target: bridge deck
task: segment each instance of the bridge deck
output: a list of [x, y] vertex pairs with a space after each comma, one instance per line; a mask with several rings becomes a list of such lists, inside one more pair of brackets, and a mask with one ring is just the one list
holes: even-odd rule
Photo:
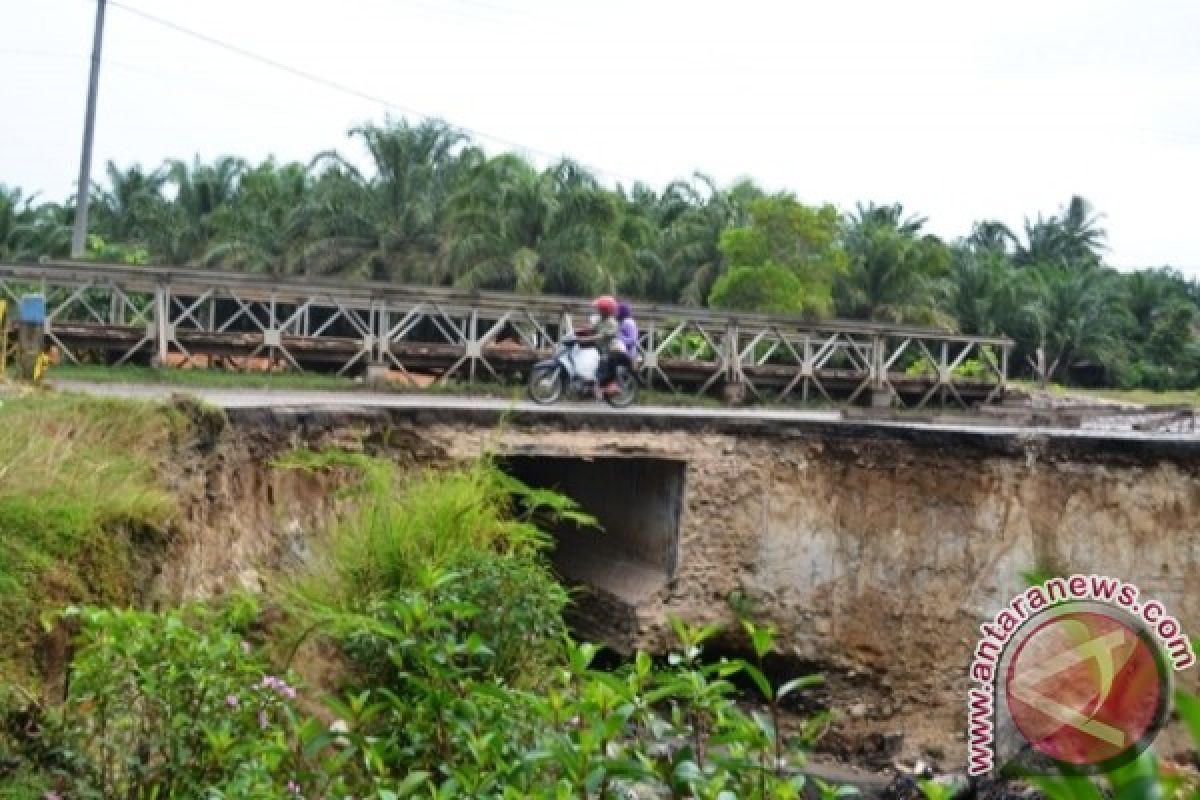
[[[241, 368], [251, 361], [267, 368], [334, 371], [345, 374], [375, 366], [399, 373], [428, 372], [443, 381], [516, 380], [587, 312], [586, 301], [574, 298], [517, 295], [373, 283], [344, 284], [210, 271], [67, 263], [33, 265], [0, 264], [0, 298], [39, 290], [47, 296], [49, 337], [69, 362], [207, 364], [213, 356], [237, 358]], [[998, 399], [1005, 385], [1011, 340], [858, 321], [805, 321], [794, 318], [653, 305], [638, 308], [645, 380], [672, 391], [706, 393], [729, 384], [744, 388], [752, 397], [855, 403], [880, 394], [899, 406], [920, 408], [932, 403], [967, 406]]]

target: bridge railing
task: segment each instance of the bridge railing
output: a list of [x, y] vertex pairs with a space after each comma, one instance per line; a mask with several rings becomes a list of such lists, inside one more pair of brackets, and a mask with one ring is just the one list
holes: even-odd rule
[[[283, 369], [334, 369], [341, 375], [371, 367], [391, 369], [403, 376], [414, 370], [436, 372], [442, 381], [498, 379], [524, 369], [590, 313], [582, 299], [374, 283], [274, 277], [207, 270], [54, 262], [31, 265], [0, 264], [0, 299], [34, 289], [47, 295], [48, 336], [68, 361], [79, 362], [87, 352], [101, 351], [117, 364], [145, 358], [157, 363], [198, 364], [222, 355], [243, 366], [260, 358]], [[753, 395], [787, 399], [857, 402], [864, 393], [903, 405], [923, 407], [933, 401], [958, 405], [995, 400], [1004, 390], [1012, 341], [1004, 338], [967, 336], [941, 330], [856, 321], [808, 321], [790, 317], [646, 304], [635, 308], [641, 332], [643, 378], [671, 390], [707, 392], [719, 385], [738, 387]]]

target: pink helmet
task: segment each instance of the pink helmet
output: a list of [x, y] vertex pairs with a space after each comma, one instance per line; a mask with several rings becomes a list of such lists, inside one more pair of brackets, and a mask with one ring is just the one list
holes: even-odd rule
[[611, 295], [604, 295], [595, 299], [592, 303], [593, 308], [605, 316], [615, 316], [617, 309], [617, 301]]

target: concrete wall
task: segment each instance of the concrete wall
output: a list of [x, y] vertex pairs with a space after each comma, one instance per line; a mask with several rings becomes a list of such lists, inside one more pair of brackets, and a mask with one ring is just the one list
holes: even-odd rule
[[[1102, 573], [1136, 583], [1146, 595], [1161, 601], [1191, 635], [1200, 635], [1200, 457], [1195, 444], [1152, 446], [1116, 441], [1063, 441], [1034, 437], [992, 437], [828, 427], [755, 433], [509, 429], [489, 446], [502, 450], [594, 458], [617, 454], [685, 460], [687, 467], [676, 576], [636, 608], [636, 635], [624, 644], [661, 649], [669, 646], [668, 612], [696, 621], [733, 621], [726, 599], [735, 591], [750, 597], [760, 616], [777, 624], [786, 655], [825, 671], [830, 680], [824, 698], [836, 707], [866, 710], [840, 726], [849, 736], [903, 730], [909, 749], [930, 744], [958, 759], [961, 749], [967, 668], [981, 624], [1026, 586], [1023, 573], [1036, 569]], [[428, 434], [460, 458], [476, 453], [484, 440], [449, 425], [430, 429]], [[1181, 680], [1197, 688], [1195, 668]]]
[[[422, 412], [323, 422], [319, 429], [290, 434], [289, 443], [355, 442], [411, 461], [447, 463], [495, 452], [525, 464], [538, 484], [557, 483], [591, 509], [607, 513], [608, 534], [595, 534], [586, 547], [567, 546], [563, 569], [597, 586], [594, 633], [622, 646], [670, 647], [669, 613], [697, 622], [734, 621], [726, 600], [734, 591], [749, 597], [762, 617], [777, 624], [784, 656], [827, 674], [819, 702], [858, 712], [839, 723], [839, 735], [851, 737], [903, 731], [907, 750], [932, 745], [961, 765], [967, 668], [981, 624], [1026, 585], [1021, 573], [1042, 567], [1064, 572], [1099, 572], [1130, 581], [1166, 606], [1192, 635], [1200, 635], [1200, 442], [1159, 443], [956, 433], [818, 423], [784, 426], [697, 424], [687, 429], [639, 424], [620, 427], [619, 417], [584, 420], [516, 417], [497, 429], [493, 420]], [[676, 487], [682, 489], [674, 574], [668, 574], [669, 526], [663, 520]], [[237, 427], [263, 424], [246, 414], [234, 416]], [[1185, 687], [1198, 688], [1195, 669], [1180, 678]]]
[[576, 500], [583, 509], [597, 518], [602, 530], [581, 530], [570, 524], [561, 525], [557, 532], [560, 550], [569, 551], [601, 549], [620, 553], [658, 571], [667, 579], [677, 571], [677, 548], [686, 463], [678, 460], [623, 457], [578, 458], [574, 457], [524, 455], [504, 460], [505, 469], [531, 486], [556, 489]]

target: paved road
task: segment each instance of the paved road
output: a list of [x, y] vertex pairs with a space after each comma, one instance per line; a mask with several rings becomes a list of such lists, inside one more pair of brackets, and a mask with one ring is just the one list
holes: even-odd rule
[[1168, 440], [1200, 442], [1200, 434], [1155, 433], [1056, 428], [1031, 428], [1012, 425], [912, 422], [907, 421], [848, 419], [839, 411], [792, 410], [767, 408], [737, 409], [638, 405], [627, 409], [614, 409], [602, 403], [564, 403], [548, 407], [529, 402], [485, 397], [370, 392], [255, 389], [219, 389], [162, 385], [107, 384], [62, 381], [53, 383], [58, 389], [97, 395], [162, 401], [174, 394], [187, 394], [224, 409], [303, 408], [419, 409], [541, 413], [590, 418], [620, 417], [659, 420], [669, 419], [724, 422], [841, 423], [864, 427], [969, 433], [998, 436], [1031, 436], [1076, 439], [1096, 439], [1142, 441], [1161, 441]]
[[59, 381], [52, 384], [61, 390], [108, 396], [162, 401], [174, 393], [192, 395], [214, 405], [228, 409], [283, 407], [325, 408], [332, 407], [459, 410], [542, 412], [550, 410], [561, 414], [591, 416], [625, 415], [688, 419], [720, 419], [783, 420], [832, 422], [844, 419], [840, 411], [801, 411], [662, 406], [637, 406], [626, 409], [615, 409], [601, 402], [587, 403], [562, 403], [547, 407], [530, 402], [491, 397], [387, 392], [265, 389], [219, 389], [162, 385], [90, 383]]

